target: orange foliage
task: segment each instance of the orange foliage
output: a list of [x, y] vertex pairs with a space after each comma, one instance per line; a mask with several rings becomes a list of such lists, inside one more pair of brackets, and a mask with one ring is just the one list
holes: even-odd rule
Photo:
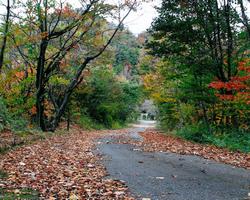
[[36, 107], [34, 105], [31, 109], [31, 113], [32, 115], [36, 115], [37, 111]]
[[63, 8], [61, 9], [56, 9], [55, 13], [58, 15], [60, 15], [66, 18], [71, 17], [75, 18], [79, 18], [82, 17], [78, 14], [72, 9], [67, 5]]
[[22, 80], [25, 76], [25, 72], [23, 71], [19, 72], [16, 72], [15, 75], [19, 80]]

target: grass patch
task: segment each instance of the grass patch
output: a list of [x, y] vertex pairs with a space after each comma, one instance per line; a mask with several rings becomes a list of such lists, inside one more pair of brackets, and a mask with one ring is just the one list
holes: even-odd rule
[[0, 179], [3, 179], [8, 177], [8, 174], [2, 170], [0, 170]]
[[210, 143], [215, 145], [219, 147], [227, 148], [233, 151], [238, 151], [246, 153], [249, 153], [250, 151], [250, 134], [248, 133], [243, 133], [235, 132], [233, 133], [227, 133], [208, 136], [207, 137], [207, 141]]
[[76, 122], [80, 127], [86, 130], [96, 130], [113, 129], [119, 129], [127, 127], [126, 124], [127, 123], [121, 123], [117, 121], [112, 121], [110, 127], [106, 126], [104, 125], [106, 124], [99, 123], [92, 119], [88, 116], [84, 115], [82, 115]]
[[94, 121], [94, 120], [87, 116], [83, 115], [77, 120], [76, 119], [76, 123], [82, 128], [86, 130], [100, 130], [105, 129], [105, 126]]
[[14, 200], [19, 199], [24, 200], [35, 200], [39, 199], [39, 193], [37, 191], [30, 189], [26, 188], [28, 189], [16, 189], [11, 191], [9, 190], [4, 189], [0, 189], [0, 200]]
[[189, 125], [175, 132], [176, 135], [181, 137], [185, 139], [200, 143], [212, 144], [219, 147], [227, 148], [230, 150], [234, 151], [238, 151], [246, 153], [250, 153], [250, 133], [240, 130], [235, 129], [225, 128], [222, 130], [217, 128], [211, 128], [211, 132], [209, 132], [207, 127], [203, 124], [192, 124], [194, 125]]

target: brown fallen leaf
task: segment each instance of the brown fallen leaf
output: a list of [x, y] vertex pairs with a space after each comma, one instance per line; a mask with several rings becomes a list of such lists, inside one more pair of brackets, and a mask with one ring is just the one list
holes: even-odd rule
[[[124, 181], [114, 180], [110, 179], [110, 180], [105, 179], [106, 173], [105, 167], [100, 163], [101, 157], [92, 152], [95, 146], [95, 141], [104, 136], [110, 134], [124, 133], [127, 130], [111, 131], [84, 131], [76, 126], [71, 129], [70, 134], [66, 135], [56, 135], [42, 141], [37, 141], [29, 145], [16, 148], [16, 149], [0, 155], [0, 169], [8, 173], [8, 176], [3, 184], [4, 188], [8, 188], [14, 190], [18, 188], [31, 188], [39, 192], [41, 199], [47, 199], [51, 200], [58, 199], [77, 199], [81, 200], [86, 199], [100, 200], [123, 199], [132, 200], [133, 198], [129, 195], [128, 188], [124, 185]], [[15, 193], [19, 193], [17, 189]]]

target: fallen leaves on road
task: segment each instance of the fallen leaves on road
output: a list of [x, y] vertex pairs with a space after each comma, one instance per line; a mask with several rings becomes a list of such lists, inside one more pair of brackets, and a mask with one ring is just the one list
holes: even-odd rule
[[92, 150], [94, 146], [94, 140], [102, 136], [105, 131], [93, 131], [89, 132], [78, 129], [71, 130], [71, 134], [51, 137], [49, 139], [42, 141], [37, 141], [31, 145], [20, 147], [5, 154], [0, 156], [0, 169], [8, 173], [8, 178], [0, 180], [1, 187], [13, 192], [18, 191], [23, 188], [30, 188], [36, 190], [40, 193], [42, 199], [105, 199], [133, 199], [128, 196], [128, 190], [122, 181], [107, 179], [104, 178], [106, 174], [105, 169], [99, 162], [100, 158], [93, 154]]
[[[250, 169], [250, 154], [246, 154], [237, 152], [230, 152], [229, 150], [208, 145], [197, 144], [169, 135], [165, 135], [155, 130], [150, 129], [140, 133], [144, 140], [134, 140], [127, 134], [133, 130], [128, 129], [109, 131], [83, 131], [75, 126], [71, 131], [71, 134], [53, 136], [45, 140], [35, 142], [31, 145], [23, 146], [10, 151], [4, 155], [0, 155], [0, 169], [8, 173], [8, 177], [0, 180], [0, 189], [3, 188], [14, 193], [18, 193], [25, 188], [29, 188], [39, 192], [41, 199], [48, 199], [52, 200], [57, 199], [96, 199], [100, 200], [119, 199], [128, 200], [133, 198], [129, 197], [128, 189], [122, 181], [103, 178], [107, 175], [105, 169], [99, 161], [101, 158], [93, 153], [94, 144], [97, 139], [107, 135], [113, 138], [117, 138], [116, 142], [123, 143], [129, 143], [137, 146], [133, 151], [141, 151], [141, 149], [152, 152], [156, 151], [161, 152], [170, 152], [195, 155], [245, 168]], [[164, 179], [164, 177], [156, 177], [156, 179]], [[176, 174], [171, 177], [176, 178]], [[143, 163], [141, 160], [137, 162]]]
[[211, 159], [216, 161], [221, 162], [248, 169], [250, 169], [250, 154], [237, 152], [233, 152], [223, 148], [219, 148], [211, 145], [207, 145], [195, 143], [170, 135], [165, 135], [159, 131], [153, 130], [147, 130], [139, 134], [144, 138], [143, 142], [133, 142], [138, 146], [139, 146], [145, 150], [151, 152], [159, 151], [168, 152], [172, 152], [181, 154], [185, 154], [196, 155], [201, 156], [207, 159]]
[[129, 144], [127, 143], [137, 146], [132, 150], [136, 151], [140, 151], [139, 147], [145, 151], [152, 152], [171, 152], [181, 154], [195, 155], [204, 157], [205, 159], [209, 159], [239, 167], [250, 169], [250, 154], [230, 151], [224, 148], [220, 148], [212, 145], [208, 145], [195, 143], [179, 138], [173, 135], [167, 135], [154, 129], [147, 129], [144, 131], [139, 133], [143, 138], [143, 140], [135, 140], [130, 138], [126, 133], [117, 135], [118, 143]]

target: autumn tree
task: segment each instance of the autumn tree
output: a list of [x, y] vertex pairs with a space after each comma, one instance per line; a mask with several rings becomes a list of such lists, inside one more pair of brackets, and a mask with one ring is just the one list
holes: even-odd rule
[[[37, 124], [41, 129], [45, 131], [49, 130], [54, 131], [58, 125], [71, 95], [75, 88], [80, 84], [83, 79], [83, 71], [90, 63], [102, 55], [109, 45], [121, 27], [125, 19], [135, 7], [137, 3], [136, 1], [127, 1], [123, 4], [117, 5], [110, 5], [98, 0], [82, 1], [80, 9], [75, 9], [68, 4], [51, 0], [45, 0], [41, 1], [28, 1], [24, 4], [26, 16], [15, 16], [21, 20], [16, 28], [21, 32], [28, 41], [24, 43], [14, 35], [12, 35], [13, 40], [22, 59], [35, 70], [36, 74], [35, 82], [36, 90], [36, 118]], [[117, 12], [122, 10], [126, 10], [124, 16], [119, 18], [118, 25], [111, 30], [106, 19], [107, 16], [115, 17]], [[53, 85], [53, 81], [57, 80], [62, 80], [61, 74], [64, 74], [65, 81], [63, 90], [58, 94], [56, 89]], [[71, 61], [75, 58], [75, 63]]]
[[[164, 63], [153, 73], [158, 80], [162, 80], [162, 92], [157, 87], [154, 91], [160, 91], [160, 98], [171, 95], [175, 102], [162, 102], [158, 105], [166, 108], [161, 110], [173, 109], [176, 117], [177, 128], [186, 124], [199, 123], [205, 124], [206, 129], [210, 130], [214, 123], [217, 127], [216, 121], [217, 117], [222, 115], [223, 120], [223, 124], [229, 124], [228, 121], [237, 122], [237, 114], [230, 105], [218, 103], [218, 99], [210, 89], [209, 84], [215, 80], [227, 85], [233, 82], [235, 78], [241, 72], [237, 66], [241, 59], [249, 56], [249, 41], [247, 36], [249, 20], [246, 14], [246, 5], [244, 1], [211, 1], [207, 0], [181, 1], [177, 0], [175, 1], [163, 1], [161, 7], [158, 8], [159, 16], [155, 19], [149, 32], [153, 38], [149, 38], [148, 46], [149, 50], [152, 55], [161, 59]], [[220, 95], [232, 95], [233, 90], [220, 90]], [[185, 113], [189, 113], [190, 117], [186, 120], [180, 120]], [[169, 113], [162, 113], [167, 118]], [[149, 74], [149, 78], [154, 78]], [[196, 118], [191, 118], [192, 114]], [[164, 94], [166, 90], [168, 95]], [[186, 123], [179, 123], [182, 121]]]

